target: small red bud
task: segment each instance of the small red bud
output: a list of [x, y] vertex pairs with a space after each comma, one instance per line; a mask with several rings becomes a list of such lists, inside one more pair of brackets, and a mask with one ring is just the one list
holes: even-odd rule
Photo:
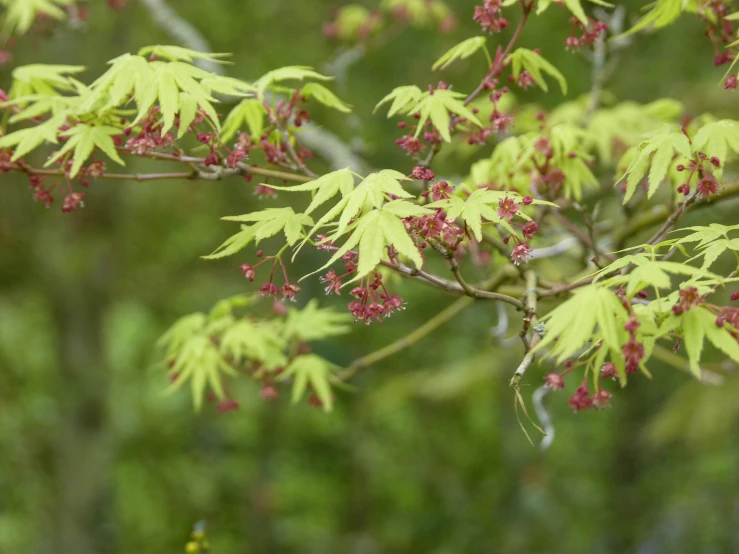
[[287, 308], [283, 302], [279, 300], [275, 300], [273, 304], [273, 311], [276, 315], [280, 316], [284, 316], [287, 312]]
[[279, 399], [279, 393], [276, 388], [272, 385], [265, 385], [262, 389], [260, 394], [263, 400], [268, 401], [273, 401]]

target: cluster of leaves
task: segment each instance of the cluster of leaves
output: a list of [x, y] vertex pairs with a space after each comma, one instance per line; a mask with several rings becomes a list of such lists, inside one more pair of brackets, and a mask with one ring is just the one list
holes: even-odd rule
[[[725, 355], [739, 363], [739, 341], [734, 316], [735, 308], [714, 305], [709, 302], [718, 290], [736, 281], [736, 270], [728, 277], [722, 277], [709, 271], [710, 266], [722, 254], [731, 252], [739, 263], [737, 240], [729, 238], [729, 232], [739, 230], [739, 225], [730, 227], [713, 224], [706, 227], [690, 227], [691, 233], [681, 238], [669, 239], [655, 246], [643, 245], [636, 248], [640, 252], [622, 257], [592, 275], [589, 284], [578, 289], [573, 296], [542, 318], [545, 325], [544, 336], [533, 351], [544, 351], [560, 363], [575, 357], [585, 368], [586, 375], [592, 374], [596, 387], [604, 369], [614, 368], [623, 387], [627, 383], [627, 373], [640, 370], [650, 377], [647, 364], [661, 340], [677, 351], [683, 343], [687, 353], [688, 367], [697, 377], [701, 377], [700, 362], [706, 340]], [[687, 255], [684, 244], [697, 243], [698, 254], [690, 259], [705, 258], [702, 267], [665, 260], [659, 251], [677, 249]]]
[[[490, 158], [477, 162], [471, 169], [472, 173], [471, 177], [475, 183], [506, 184], [525, 195], [533, 193], [532, 188], [542, 194], [554, 199], [562, 190], [567, 198], [582, 199], [584, 190], [595, 188], [598, 183], [589, 166], [593, 158], [588, 149], [595, 137], [586, 130], [572, 124], [558, 124], [540, 131], [533, 131], [520, 136], [513, 136], [503, 140], [496, 146]], [[531, 174], [538, 176], [533, 180]]]
[[[647, 197], [653, 196], [661, 183], [667, 179], [675, 184], [679, 182], [687, 193], [694, 177], [699, 191], [705, 195], [715, 192], [714, 188], [702, 190], [701, 184], [716, 179], [720, 182], [725, 164], [739, 152], [739, 123], [732, 120], [709, 121], [700, 127], [691, 139], [690, 128], [677, 129], [667, 125], [652, 133], [637, 146], [630, 148], [619, 163], [620, 167], [626, 167], [624, 176], [626, 183], [624, 202], [629, 201], [636, 190], [637, 186], [648, 172], [648, 184]], [[681, 177], [680, 173], [688, 171], [687, 179]]]
[[451, 115], [456, 115], [480, 127], [481, 123], [473, 113], [464, 104], [465, 94], [440, 87], [434, 90], [424, 91], [414, 85], [396, 88], [378, 103], [376, 109], [387, 103], [392, 102], [388, 114], [388, 118], [398, 114], [419, 114], [417, 128], [413, 137], [417, 138], [423, 130], [427, 122], [431, 123], [445, 141], [451, 141], [450, 127]]
[[[7, 45], [11, 43], [11, 38], [18, 35], [25, 35], [34, 28], [41, 25], [44, 21], [61, 22], [69, 20], [84, 21], [89, 17], [89, 13], [87, 0], [0, 0], [0, 19], [2, 23], [1, 31], [3, 42]], [[128, 0], [107, 0], [107, 5], [111, 8], [119, 10], [127, 5]], [[2, 50], [4, 58], [10, 58], [9, 52]]]
[[[34, 65], [19, 67], [13, 71], [13, 83], [2, 106], [10, 114], [9, 125], [22, 127], [0, 137], [0, 148], [5, 150], [4, 161], [15, 165], [45, 144], [62, 145], [47, 159], [46, 166], [57, 164], [66, 178], [99, 177], [106, 163], [96, 157], [102, 154], [117, 164], [124, 165], [121, 154], [144, 155], [155, 153], [181, 156], [186, 146], [177, 142], [188, 134], [196, 135], [204, 144], [192, 150], [195, 156], [204, 148], [209, 148], [209, 155], [203, 159], [206, 166], [221, 166], [225, 157], [225, 165], [234, 168], [254, 150], [261, 149], [270, 161], [282, 166], [289, 166], [299, 161], [287, 159], [284, 153], [286, 140], [297, 144], [290, 121], [297, 109], [305, 119], [308, 112], [298, 106], [303, 100], [313, 100], [345, 112], [350, 108], [318, 81], [331, 80], [307, 67], [287, 67], [271, 71], [253, 83], [215, 74], [199, 68], [193, 63], [200, 60], [223, 64], [224, 54], [206, 54], [175, 46], [153, 46], [143, 48], [136, 54], [126, 54], [110, 61], [108, 70], [88, 86], [75, 78], [85, 68], [65, 65]], [[244, 98], [227, 116], [222, 127], [216, 105], [223, 98]], [[289, 109], [274, 100], [277, 94], [288, 94], [293, 97]], [[242, 129], [246, 130], [232, 151], [227, 145]], [[300, 90], [286, 85], [292, 81], [308, 81]], [[35, 182], [34, 187], [48, 196], [48, 191]], [[99, 164], [94, 172], [85, 164]]]
[[[408, 153], [414, 169], [404, 172], [384, 168], [364, 177], [344, 168], [318, 177], [304, 163], [313, 155], [300, 145], [298, 130], [311, 117], [304, 103], [314, 101], [346, 114], [352, 110], [324, 84], [331, 79], [305, 66], [282, 67], [249, 82], [203, 71], [194, 62], [224, 63], [224, 54], [206, 54], [172, 46], [153, 46], [112, 60], [107, 71], [88, 86], [77, 79], [82, 67], [34, 65], [18, 68], [3, 107], [14, 130], [0, 137], [0, 169], [27, 171], [38, 195], [48, 194], [26, 160], [45, 144], [59, 145], [45, 165], [57, 164], [59, 180], [104, 176], [106, 164], [95, 156], [123, 165], [123, 154], [151, 156], [189, 164], [189, 177], [253, 176], [243, 160], [258, 154], [299, 185], [260, 184], [265, 189], [311, 195], [304, 212], [282, 206], [224, 218], [242, 227], [206, 258], [218, 259], [240, 253], [248, 247], [282, 242], [274, 255], [255, 254], [260, 261], [241, 265], [244, 276], [253, 282], [258, 266], [271, 261], [270, 279], [260, 287], [261, 294], [292, 300], [301, 288], [291, 282], [283, 258], [309, 244], [331, 255], [320, 270], [329, 293], [339, 294], [344, 278], [354, 285], [349, 312], [368, 323], [403, 308], [402, 298], [390, 295], [382, 279], [385, 268], [476, 297], [501, 299], [526, 312], [522, 337], [528, 357], [544, 351], [567, 369], [547, 379], [558, 388], [571, 370], [583, 366], [585, 379], [592, 374], [596, 395], [591, 398], [583, 384], [571, 401], [574, 409], [606, 405], [609, 396], [601, 391], [601, 378], [618, 377], [623, 385], [636, 370], [648, 374], [647, 363], [664, 341], [685, 346], [689, 369], [697, 375], [705, 341], [739, 362], [739, 309], [711, 304], [714, 293], [735, 279], [710, 272], [720, 255], [739, 252], [731, 227], [692, 228], [690, 236], [662, 241], [663, 231], [629, 255], [601, 254], [592, 215], [585, 231], [566, 214], [572, 207], [582, 213], [596, 196], [607, 196], [601, 181], [620, 182], [623, 204], [630, 203], [641, 189], [640, 206], [647, 206], [664, 182], [670, 183], [673, 210], [668, 228], [692, 205], [719, 193], [726, 166], [739, 151], [739, 123], [706, 115], [687, 120], [679, 103], [668, 99], [645, 104], [616, 102], [600, 89], [549, 112], [531, 104], [514, 109], [518, 95], [535, 86], [547, 93], [553, 82], [567, 95], [566, 77], [538, 51], [515, 44], [531, 13], [548, 11], [551, 1], [484, 0], [473, 16], [485, 32], [496, 33], [510, 25], [505, 15], [516, 4], [522, 17], [508, 44], [490, 52], [485, 35], [470, 37], [441, 55], [431, 70], [444, 69], [480, 52], [488, 65], [477, 89], [465, 95], [443, 81], [425, 90], [414, 84], [396, 88], [378, 102], [406, 133], [395, 142]], [[309, 352], [305, 343], [345, 332], [344, 318], [310, 303], [302, 310], [280, 308], [276, 317], [236, 316], [235, 311], [252, 305], [241, 297], [221, 302], [210, 314], [194, 314], [181, 319], [162, 339], [171, 368], [173, 390], [189, 381], [198, 409], [207, 389], [228, 404], [224, 376], [246, 373], [263, 383], [265, 397], [274, 396], [273, 382], [291, 380], [295, 402], [310, 388], [326, 410], [331, 408], [332, 364]], [[538, 285], [530, 240], [545, 244], [565, 226], [592, 252], [598, 272], [564, 287], [570, 297], [547, 314], [537, 314], [536, 296], [555, 296], [556, 286]], [[453, 13], [438, 0], [385, 0], [377, 13], [355, 4], [339, 9], [325, 33], [342, 40], [365, 39], [383, 28], [382, 12], [417, 25], [449, 24]], [[706, 23], [714, 48], [727, 47], [717, 65], [733, 60], [732, 20], [723, 4], [659, 0], [630, 32], [667, 25], [685, 11], [693, 11]], [[462, 279], [460, 265], [467, 255], [480, 267], [509, 257], [516, 277], [525, 276], [526, 289], [505, 295], [473, 287]], [[492, 152], [471, 163], [467, 180], [454, 186], [430, 169], [437, 155], [458, 150], [463, 143], [476, 152], [493, 142]], [[561, 3], [572, 15], [573, 28], [582, 30], [583, 37], [570, 36], [565, 45], [589, 46], [603, 39], [608, 26], [587, 16], [581, 0], [566, 0]], [[451, 270], [457, 283], [429, 273], [428, 253], [436, 252]], [[237, 103], [222, 121], [216, 106], [225, 98]], [[285, 282], [281, 290], [273, 282], [277, 268], [281, 267]], [[65, 2], [35, 0], [26, 6], [48, 3], [57, 9]], [[29, 16], [24, 15], [11, 29], [26, 29]], [[668, 260], [677, 251], [686, 257], [686, 264]], [[185, 136], [196, 138], [199, 145], [186, 150]], [[347, 271], [341, 276], [331, 266], [341, 263]], [[76, 196], [64, 206], [80, 203]]]
[[76, 3], [78, 0], [2, 0], [1, 5], [5, 8], [4, 21], [2, 32], [6, 37], [12, 34], [26, 34], [38, 17], [43, 16], [59, 20], [64, 20], [67, 16], [66, 8]]
[[[265, 399], [276, 399], [278, 394], [274, 384], [289, 383], [292, 389], [291, 396], [293, 404], [299, 402], [310, 389], [315, 401], [329, 412], [334, 404], [330, 384], [337, 381], [333, 374], [336, 367], [325, 359], [311, 352], [308, 343], [340, 335], [348, 331], [347, 322], [349, 316], [318, 307], [314, 300], [301, 309], [290, 308], [277, 310], [280, 315], [264, 318], [253, 314], [255, 299], [249, 296], [238, 296], [221, 301], [208, 313], [191, 314], [178, 320], [160, 339], [160, 345], [165, 351], [172, 383], [167, 391], [171, 392], [190, 382], [195, 408], [200, 410], [208, 390], [220, 401], [219, 407], [227, 410], [238, 405], [228, 398], [227, 376], [248, 376], [262, 384], [262, 394]], [[246, 315], [237, 314], [246, 309]]]
[[[345, 236], [349, 237], [320, 271], [338, 260], [354, 247], [358, 248], [359, 264], [355, 279], [360, 279], [374, 271], [381, 260], [388, 258], [388, 247], [392, 247], [397, 253], [409, 259], [419, 269], [423, 263], [417, 247], [409, 236], [401, 219], [431, 213], [431, 210], [406, 201], [413, 196], [404, 190], [399, 181], [407, 179], [403, 174], [390, 170], [385, 170], [369, 175], [355, 187], [353, 174], [347, 169], [342, 169], [301, 185], [275, 188], [291, 192], [313, 192], [313, 198], [305, 213], [297, 214], [290, 208], [269, 209], [252, 214], [223, 218], [227, 220], [254, 224], [242, 226], [242, 231], [228, 239], [208, 258], [217, 258], [237, 253], [253, 241], [257, 242], [283, 231], [288, 245], [293, 246], [301, 239], [300, 247], [320, 230], [330, 227], [332, 231], [330, 235], [322, 239], [321, 244], [331, 244]], [[314, 223], [309, 214], [337, 195], [342, 198]]]

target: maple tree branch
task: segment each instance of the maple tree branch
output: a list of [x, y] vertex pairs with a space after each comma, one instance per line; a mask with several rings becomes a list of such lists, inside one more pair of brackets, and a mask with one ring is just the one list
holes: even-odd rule
[[461, 270], [458, 263], [454, 257], [453, 253], [446, 251], [442, 245], [438, 244], [433, 244], [434, 248], [449, 262], [451, 270], [458, 284], [459, 289], [455, 288], [468, 296], [475, 298], [495, 300], [506, 302], [514, 306], [520, 310], [524, 308], [523, 303], [519, 300], [510, 296], [477, 288], [468, 284], [461, 274]]
[[[698, 199], [698, 193], [696, 192], [689, 198], [679, 205], [677, 209], [669, 215], [667, 219], [657, 232], [648, 240], [646, 244], [651, 245], [657, 244], [671, 229], [672, 227], [677, 221]], [[642, 249], [637, 252], [643, 251], [645, 249]]]
[[[500, 301], [512, 305], [518, 309], [523, 309], [523, 303], [518, 299], [508, 295], [470, 286], [465, 281], [466, 289], [458, 282], [450, 281], [420, 269], [412, 268], [400, 263], [395, 263], [383, 260], [381, 264], [405, 276], [434, 285], [447, 291], [468, 296], [474, 298]], [[507, 270], [505, 275], [510, 276]]]
[[594, 256], [598, 259], [602, 256], [611, 262], [615, 261], [617, 258], [609, 253], [601, 253], [595, 241], [594, 231], [590, 225], [589, 228], [589, 232], [584, 231], [559, 212], [554, 209], [551, 213], [559, 223], [569, 230], [572, 234], [576, 236], [579, 241], [593, 252]]
[[[249, 174], [301, 183], [313, 180], [309, 177], [240, 163], [237, 168], [225, 168], [220, 166], [213, 171], [201, 169], [184, 172], [156, 173], [144, 174], [105, 173], [93, 179], [144, 181], [177, 179], [198, 180], [221, 180], [232, 176]], [[51, 177], [57, 176], [62, 178], [66, 172], [62, 169], [43, 169], [17, 164], [0, 163], [0, 171], [6, 172], [11, 171], [40, 176]], [[195, 163], [205, 161], [199, 158], [181, 158], [171, 155], [156, 155], [152, 153], [151, 157], [158, 159], [177, 161], [185, 163]]]
[[[670, 218], [673, 214], [664, 205], [656, 206], [653, 211], [635, 216], [615, 238], [615, 241], [619, 248], [625, 245], [626, 241], [634, 235], [644, 230], [659, 224]], [[739, 181], [732, 181], [721, 188], [717, 194], [716, 202], [739, 196]], [[693, 209], [697, 209], [714, 205], [715, 204], [704, 202], [695, 205]]]
[[[352, 147], [335, 134], [310, 122], [306, 122], [301, 129], [301, 142], [308, 148], [330, 163], [332, 169], [339, 169], [347, 166], [359, 173], [365, 173], [367, 169], [367, 163], [353, 151]], [[192, 24], [184, 18], [165, 0], [139, 0], [151, 13], [155, 22], [179, 43], [187, 48], [200, 52], [213, 52], [213, 49], [206, 37]], [[228, 75], [223, 65], [203, 60], [195, 60], [194, 64], [204, 70], [224, 76]], [[251, 83], [253, 79], [245, 79]]]
[[289, 132], [285, 129], [283, 133], [284, 140], [289, 154], [292, 159], [300, 171], [305, 174], [305, 175], [314, 179], [319, 176], [309, 168], [306, 165], [296, 152], [294, 147], [291, 142]]
[[516, 388], [527, 369], [534, 360], [533, 349], [539, 341], [541, 337], [536, 330], [531, 341], [528, 345], [524, 337], [531, 327], [536, 325], [537, 297], [537, 278], [536, 273], [532, 270], [525, 270], [526, 285], [525, 300], [526, 315], [524, 321], [524, 325], [521, 334], [526, 350], [525, 356], [516, 370], [510, 382], [510, 386]]
[[[633, 220], [631, 225], [626, 226], [625, 230], [616, 237], [616, 244], [622, 247], [626, 240], [638, 232], [663, 222], [662, 226], [646, 243], [651, 245], [656, 244], [687, 211], [715, 205], [716, 202], [739, 196], [739, 181], [734, 181], [722, 187], [713, 203], [705, 202], [697, 203], [698, 197], [694, 196], [684, 202], [673, 212], [668, 212], [663, 208]], [[570, 292], [575, 289], [591, 284], [595, 277], [589, 277], [569, 284], [558, 286], [539, 292], [539, 298], [554, 296]]]

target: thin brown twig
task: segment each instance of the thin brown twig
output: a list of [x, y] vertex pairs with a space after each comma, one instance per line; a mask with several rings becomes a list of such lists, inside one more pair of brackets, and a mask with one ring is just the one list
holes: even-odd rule
[[465, 99], [464, 104], [466, 107], [468, 105], [485, 90], [490, 79], [503, 69], [504, 62], [510, 53], [513, 47], [519, 38], [531, 12], [534, 5], [534, 1], [528, 2], [525, 0], [520, 1], [523, 13], [516, 29], [505, 49], [500, 56], [496, 57], [496, 63], [493, 64], [477, 88]]
[[[143, 181], [177, 179], [200, 180], [220, 180], [232, 176], [249, 174], [280, 179], [284, 181], [303, 183], [313, 180], [314, 178], [245, 164], [239, 164], [237, 168], [216, 167], [214, 171], [201, 168], [196, 171], [142, 174], [104, 173], [94, 179]], [[42, 169], [15, 163], [0, 163], [0, 171], [6, 172], [11, 171], [25, 173], [29, 175], [65, 177], [66, 173], [63, 169]], [[156, 159], [176, 161], [183, 163], [203, 164], [204, 159], [200, 158], [179, 157], [172, 155], [155, 155], [148, 156]]]
[[515, 306], [518, 310], [523, 309], [523, 303], [518, 299], [502, 294], [494, 292], [490, 292], [470, 285], [463, 277], [458, 263], [454, 257], [453, 253], [445, 250], [443, 246], [439, 244], [433, 244], [434, 248], [443, 256], [448, 260], [452, 272], [463, 293], [470, 297], [484, 299], [497, 300], [505, 302]]
[[526, 314], [522, 331], [522, 337], [526, 351], [523, 359], [511, 378], [510, 385], [512, 387], [517, 388], [519, 383], [527, 369], [534, 360], [533, 349], [538, 343], [541, 337], [538, 332], [534, 332], [532, 339], [530, 343], [525, 340], [525, 336], [531, 326], [536, 326], [537, 296], [537, 278], [536, 273], [530, 269], [525, 271], [526, 286], [525, 299], [525, 304]]

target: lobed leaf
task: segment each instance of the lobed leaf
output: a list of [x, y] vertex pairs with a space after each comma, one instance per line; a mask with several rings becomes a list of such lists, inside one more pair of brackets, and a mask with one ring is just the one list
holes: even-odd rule
[[455, 61], [468, 58], [481, 49], [485, 49], [486, 37], [482, 36], [478, 36], [467, 39], [451, 48], [436, 61], [432, 66], [432, 70], [443, 69], [447, 67]]

